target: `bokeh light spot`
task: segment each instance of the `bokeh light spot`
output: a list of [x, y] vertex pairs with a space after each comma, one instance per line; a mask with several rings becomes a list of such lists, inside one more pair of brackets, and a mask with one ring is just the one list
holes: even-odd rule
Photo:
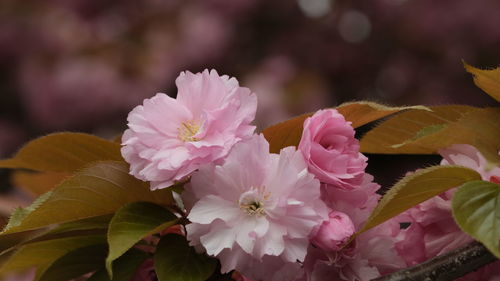
[[305, 15], [312, 18], [318, 18], [326, 15], [331, 12], [331, 11], [333, 4], [333, 0], [298, 0], [298, 2], [299, 6]]
[[371, 24], [369, 18], [363, 13], [355, 10], [351, 10], [346, 12], [341, 16], [338, 27], [341, 37], [346, 41], [352, 43], [358, 43], [363, 41], [369, 37], [371, 30]]

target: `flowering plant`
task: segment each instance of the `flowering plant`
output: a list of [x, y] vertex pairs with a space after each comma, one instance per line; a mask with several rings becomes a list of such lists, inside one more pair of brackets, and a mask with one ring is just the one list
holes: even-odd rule
[[[236, 80], [212, 70], [201, 73], [182, 72], [176, 81], [178, 91], [176, 99], [160, 93], [135, 108], [128, 116], [128, 129], [115, 141], [78, 133], [58, 133], [42, 137], [29, 143], [10, 159], [0, 160], [0, 167], [14, 169], [13, 178], [18, 185], [39, 195], [30, 207], [16, 209], [0, 236], [1, 258], [0, 275], [35, 269], [33, 280], [49, 281], [82, 280], [158, 281], [249, 280], [279, 281], [284, 280], [394, 280], [434, 278], [441, 280], [498, 280], [500, 249], [500, 127], [500, 109], [456, 105], [391, 107], [371, 102], [353, 102], [299, 116], [256, 133], [252, 124], [257, 106], [256, 96]], [[368, 159], [363, 153], [400, 154], [440, 154], [443, 158], [441, 164], [409, 172], [391, 188], [381, 188], [366, 170]], [[481, 70], [465, 65], [479, 87], [498, 101], [500, 97], [500, 70]], [[359, 141], [355, 136], [355, 128], [368, 128]], [[369, 125], [378, 120], [383, 120], [374, 127]]]

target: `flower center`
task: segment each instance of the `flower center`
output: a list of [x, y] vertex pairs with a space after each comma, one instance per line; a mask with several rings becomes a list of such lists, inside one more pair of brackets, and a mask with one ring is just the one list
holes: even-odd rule
[[265, 211], [263, 207], [265, 207], [264, 206], [263, 202], [255, 201], [254, 201], [247, 204], [240, 204], [240, 208], [246, 212], [247, 214], [252, 215], [263, 216]]
[[244, 193], [240, 196], [239, 204], [240, 208], [244, 211], [249, 215], [254, 216], [265, 216], [265, 207], [264, 209], [265, 204], [264, 202], [268, 200], [270, 194], [265, 194], [265, 187], [260, 187], [258, 188], [252, 188], [248, 191]]
[[199, 139], [193, 136], [198, 133], [198, 132], [200, 128], [200, 124], [194, 120], [189, 120], [191, 121], [183, 122], [181, 125], [178, 129], [178, 138], [183, 141], [186, 142], [194, 142], [199, 141]]

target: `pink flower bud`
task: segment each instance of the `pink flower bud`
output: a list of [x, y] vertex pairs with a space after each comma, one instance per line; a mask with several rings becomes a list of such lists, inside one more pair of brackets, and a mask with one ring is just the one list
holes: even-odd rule
[[329, 212], [329, 220], [323, 222], [319, 228], [314, 234], [311, 241], [314, 245], [324, 250], [329, 251], [334, 251], [339, 250], [343, 243], [345, 243], [349, 238], [355, 231], [355, 228], [349, 216], [344, 213], [336, 211]]

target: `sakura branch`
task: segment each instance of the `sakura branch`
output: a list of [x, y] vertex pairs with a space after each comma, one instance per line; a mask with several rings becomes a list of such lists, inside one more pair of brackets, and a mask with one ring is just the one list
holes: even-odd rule
[[427, 261], [421, 264], [378, 278], [371, 280], [374, 281], [411, 281], [424, 280], [447, 281], [451, 281], [473, 272], [487, 265], [497, 261], [497, 258], [492, 254], [479, 242], [471, 242], [465, 246], [452, 251]]

